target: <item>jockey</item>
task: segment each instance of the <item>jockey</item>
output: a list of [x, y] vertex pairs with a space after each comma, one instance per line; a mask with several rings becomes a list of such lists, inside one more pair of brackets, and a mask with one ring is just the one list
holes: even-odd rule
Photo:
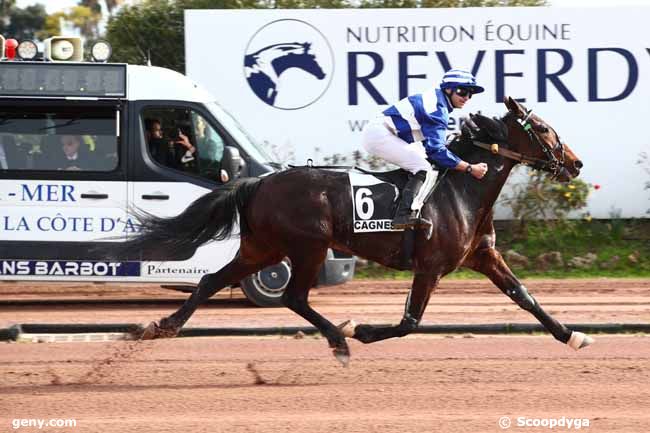
[[462, 108], [473, 94], [484, 92], [484, 88], [476, 84], [476, 78], [469, 72], [453, 68], [445, 73], [438, 88], [406, 97], [383, 111], [380, 116], [365, 127], [362, 139], [362, 145], [368, 153], [379, 157], [411, 173], [402, 195], [395, 217], [392, 222], [395, 229], [419, 228], [430, 228], [431, 222], [419, 216], [424, 201], [433, 188], [437, 176], [431, 165], [432, 163], [441, 168], [452, 169], [470, 174], [477, 179], [481, 179], [487, 172], [487, 163], [470, 164], [463, 161], [445, 146], [449, 113], [455, 108]]

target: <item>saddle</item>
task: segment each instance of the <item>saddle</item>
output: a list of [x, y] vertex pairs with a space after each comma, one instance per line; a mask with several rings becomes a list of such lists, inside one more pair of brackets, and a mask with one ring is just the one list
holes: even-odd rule
[[[372, 233], [390, 232], [402, 234], [402, 244], [400, 250], [400, 264], [405, 269], [410, 268], [414, 251], [416, 230], [393, 229], [392, 224], [400, 199], [401, 192], [409, 179], [410, 173], [402, 169], [387, 171], [372, 171], [360, 167], [327, 165], [328, 166], [315, 166], [308, 163], [307, 167], [316, 169], [333, 170], [348, 173], [351, 191], [352, 213], [351, 217], [353, 233], [363, 234]], [[430, 232], [425, 235], [430, 237]]]
[[405, 231], [393, 228], [391, 223], [396, 213], [402, 191], [409, 180], [410, 173], [402, 169], [398, 169], [387, 171], [377, 171], [369, 170], [356, 166], [330, 165], [314, 166], [309, 159], [308, 164], [304, 166], [288, 165], [293, 168], [303, 167], [344, 172], [348, 174], [351, 189], [353, 233]]

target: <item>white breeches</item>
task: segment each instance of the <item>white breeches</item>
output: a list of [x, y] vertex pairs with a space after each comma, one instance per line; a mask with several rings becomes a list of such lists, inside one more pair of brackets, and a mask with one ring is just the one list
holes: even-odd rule
[[426, 178], [422, 186], [416, 195], [411, 206], [411, 210], [420, 211], [425, 199], [435, 184], [437, 176], [437, 172], [432, 169], [431, 164], [427, 161], [424, 147], [420, 142], [408, 143], [392, 133], [383, 123], [383, 118], [377, 118], [366, 125], [363, 131], [362, 138], [362, 145], [369, 154], [379, 157], [413, 174], [422, 171], [426, 171]]
[[414, 174], [420, 171], [432, 171], [431, 165], [426, 159], [426, 153], [424, 147], [420, 142], [408, 143], [392, 133], [384, 124], [383, 117], [369, 122], [364, 128], [362, 136], [362, 145], [367, 152], [372, 155], [377, 156], [401, 168]]

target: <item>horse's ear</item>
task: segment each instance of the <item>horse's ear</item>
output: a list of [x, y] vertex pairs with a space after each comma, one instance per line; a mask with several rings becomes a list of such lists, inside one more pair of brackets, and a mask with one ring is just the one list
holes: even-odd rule
[[508, 96], [504, 98], [504, 103], [510, 112], [511, 112], [519, 117], [522, 117], [526, 112], [524, 107], [517, 101], [511, 97], [509, 96]]
[[479, 129], [482, 132], [490, 139], [497, 141], [507, 141], [507, 128], [505, 124], [501, 121], [497, 119], [492, 119], [482, 115], [478, 114], [470, 114], [470, 119]]

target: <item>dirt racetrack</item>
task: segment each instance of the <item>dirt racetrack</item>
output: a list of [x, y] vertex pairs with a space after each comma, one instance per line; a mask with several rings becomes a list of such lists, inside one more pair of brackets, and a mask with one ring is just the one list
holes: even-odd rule
[[[72, 343], [0, 343], [0, 432], [249, 432], [477, 432], [513, 431], [518, 432], [573, 431], [643, 433], [650, 431], [650, 337], [645, 335], [596, 335], [596, 344], [577, 353], [547, 336], [417, 336], [365, 345], [351, 340], [352, 361], [348, 369], [339, 366], [322, 338], [183, 338], [142, 342]], [[5, 284], [0, 285], [0, 328], [10, 323], [144, 322], [177, 309], [176, 303], [143, 303], [144, 299], [173, 299], [187, 296], [148, 288], [127, 291], [123, 288]], [[650, 318], [650, 282], [646, 280], [559, 280], [526, 282], [528, 286], [556, 317], [567, 322], [648, 322]], [[408, 282], [367, 282], [316, 290], [312, 304], [334, 321], [351, 317], [358, 321], [387, 323], [399, 320]], [[434, 296], [424, 319], [429, 323], [534, 322], [484, 282], [449, 282]], [[238, 295], [222, 294], [194, 317], [189, 326], [285, 326], [306, 324], [283, 309], [260, 310], [247, 307]], [[21, 419], [75, 419], [75, 427], [13, 427], [11, 423]], [[76, 299], [68, 304], [30, 304], [29, 299]], [[134, 303], [101, 303], [98, 298], [130, 298]], [[506, 415], [512, 424], [507, 430], [499, 426], [507, 424]]]

